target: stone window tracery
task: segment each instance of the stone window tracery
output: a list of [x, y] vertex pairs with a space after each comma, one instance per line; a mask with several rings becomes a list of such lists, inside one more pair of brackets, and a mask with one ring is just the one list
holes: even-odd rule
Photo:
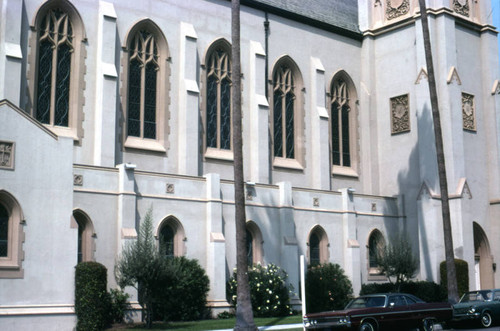
[[163, 153], [167, 151], [168, 111], [167, 107], [169, 98], [168, 81], [169, 68], [168, 63], [168, 48], [166, 40], [156, 24], [148, 19], [136, 23], [128, 33], [124, 47], [123, 74], [124, 79], [122, 88], [125, 120], [124, 131], [124, 148], [130, 148], [148, 150]]
[[206, 95], [206, 144], [207, 148], [213, 148], [225, 150], [231, 150], [231, 84], [231, 71], [230, 50], [220, 42], [219, 45], [209, 53], [207, 64]]
[[48, 127], [58, 135], [71, 137], [76, 140], [80, 140], [83, 135], [82, 123], [83, 115], [83, 101], [85, 62], [85, 34], [83, 24], [77, 11], [68, 0], [52, 0], [43, 5], [38, 12], [32, 27], [33, 33], [30, 39], [31, 45], [29, 78], [30, 98], [33, 102], [27, 103], [26, 107], [34, 118]]
[[156, 109], [157, 101], [157, 73], [159, 69], [158, 59], [159, 57], [157, 44], [154, 35], [147, 30], [137, 31], [131, 43], [129, 53], [129, 68], [128, 105], [128, 135], [143, 138], [156, 139], [157, 135]]

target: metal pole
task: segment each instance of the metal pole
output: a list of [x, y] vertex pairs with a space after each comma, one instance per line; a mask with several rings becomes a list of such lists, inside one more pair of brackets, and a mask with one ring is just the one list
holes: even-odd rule
[[303, 317], [306, 313], [306, 300], [305, 281], [305, 259], [304, 255], [300, 255], [300, 269], [301, 289], [302, 315]]

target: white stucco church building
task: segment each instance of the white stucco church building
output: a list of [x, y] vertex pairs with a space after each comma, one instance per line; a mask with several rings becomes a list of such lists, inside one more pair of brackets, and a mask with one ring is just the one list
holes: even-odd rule
[[[210, 278], [209, 305], [216, 311], [228, 308], [224, 286], [236, 264], [231, 113], [231, 3], [226, 0], [5, 0], [0, 2], [0, 330], [69, 330], [74, 327], [74, 271], [78, 261], [98, 261], [108, 268], [109, 287], [116, 287], [112, 268], [124, 244], [136, 238], [139, 224], [152, 205], [156, 238], [166, 244], [164, 254], [198, 259]], [[409, 236], [419, 262], [418, 279], [440, 282], [439, 266], [444, 254], [439, 185], [420, 14], [417, 0], [241, 0], [241, 36], [244, 157], [250, 262], [274, 263], [288, 271], [290, 282], [299, 289], [299, 255], [305, 255], [308, 263], [338, 262], [350, 277], [356, 295], [364, 282], [384, 281], [372, 256], [400, 232]], [[427, 0], [447, 168], [455, 256], [468, 262], [470, 289], [500, 286], [500, 272], [495, 272], [500, 254], [500, 77], [496, 27], [491, 25], [491, 1], [461, 0]]]

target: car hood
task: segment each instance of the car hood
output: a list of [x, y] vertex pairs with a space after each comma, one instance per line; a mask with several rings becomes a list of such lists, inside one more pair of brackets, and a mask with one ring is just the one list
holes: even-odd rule
[[483, 302], [477, 301], [479, 302], [466, 302], [454, 304], [453, 307], [455, 309], [466, 308], [474, 306], [474, 307], [478, 307], [486, 305], [489, 305], [493, 302], [489, 301], [485, 301]]

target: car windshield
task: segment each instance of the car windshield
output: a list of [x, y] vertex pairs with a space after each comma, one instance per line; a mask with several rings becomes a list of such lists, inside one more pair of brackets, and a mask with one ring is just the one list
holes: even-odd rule
[[490, 301], [492, 298], [492, 292], [490, 291], [472, 291], [474, 292], [469, 292], [463, 295], [460, 301], [461, 303], [466, 302], [477, 302]]
[[378, 307], [384, 307], [385, 303], [385, 297], [383, 296], [369, 296], [365, 297], [359, 297], [351, 301], [346, 307], [346, 309], [351, 308], [357, 308]]

